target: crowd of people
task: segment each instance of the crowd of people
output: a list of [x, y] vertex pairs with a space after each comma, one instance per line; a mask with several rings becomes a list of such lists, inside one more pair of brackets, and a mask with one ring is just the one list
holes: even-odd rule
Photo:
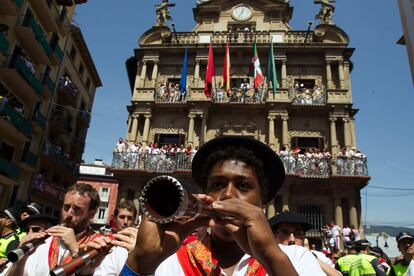
[[170, 103], [185, 102], [186, 98], [186, 91], [180, 94], [180, 90], [179, 83], [175, 83], [171, 81], [169, 81], [167, 86], [164, 82], [160, 82], [156, 90], [156, 97], [157, 101], [165, 102], [166, 103]]
[[119, 138], [118, 142], [113, 150], [113, 158], [112, 167], [117, 168], [124, 168], [141, 170], [163, 172], [170, 172], [182, 170], [190, 170], [193, 157], [197, 151], [197, 148], [193, 148], [190, 144], [186, 147], [171, 144], [160, 146], [156, 143], [145, 146], [138, 142], [126, 142], [123, 138]]
[[239, 87], [231, 87], [230, 91], [225, 91], [225, 89], [222, 85], [222, 81], [217, 84], [213, 94], [212, 99], [215, 103], [224, 103], [229, 102], [242, 103], [246, 103], [263, 102], [266, 96], [266, 85], [264, 85], [258, 89], [255, 89], [252, 87], [247, 79], [243, 79]]
[[[143, 214], [138, 215], [133, 202], [122, 200], [117, 207], [111, 227], [103, 227], [100, 232], [92, 230], [90, 222], [100, 205], [99, 193], [89, 184], [79, 183], [71, 186], [65, 191], [60, 220], [41, 213], [40, 206], [34, 203], [28, 205], [21, 215], [13, 207], [0, 212], [0, 275], [49, 275], [50, 271], [61, 272], [65, 264], [65, 274], [86, 275], [190, 275], [268, 275], [285, 276], [302, 275], [306, 276], [333, 275], [388, 275], [414, 275], [414, 236], [406, 231], [396, 237], [401, 255], [395, 262], [389, 261], [384, 253], [373, 247], [366, 240], [349, 237], [349, 230], [342, 229], [343, 238], [348, 233], [349, 240], [344, 251], [324, 252], [306, 239], [306, 232], [315, 227], [303, 215], [291, 212], [281, 212], [268, 220], [262, 208], [272, 200], [283, 185], [285, 177], [285, 169], [278, 155], [266, 145], [257, 140], [239, 136], [222, 136], [206, 142], [194, 155], [191, 172], [194, 184], [198, 186], [199, 194], [193, 194], [195, 205], [189, 203], [200, 215], [178, 212], [181, 204], [173, 207], [162, 193], [152, 193], [152, 197], [169, 206], [167, 214], [157, 208], [152, 209], [148, 198], [140, 199]], [[6, 257], [10, 252], [25, 245], [30, 249], [14, 264]], [[177, 212], [177, 219], [159, 225], [150, 215], [162, 218], [170, 215], [170, 211]], [[342, 231], [332, 224], [326, 231], [331, 231], [333, 237]], [[96, 257], [92, 257], [91, 250], [97, 250]], [[28, 243], [38, 241], [35, 246]], [[120, 145], [122, 150], [127, 145]], [[70, 271], [71, 266], [77, 271]]]
[[325, 104], [326, 102], [326, 95], [323, 91], [321, 87], [317, 86], [315, 86], [311, 88], [306, 87], [304, 83], [299, 83], [297, 80], [294, 85], [294, 88], [293, 103], [298, 104], [305, 104], [309, 105], [314, 104], [315, 105], [321, 104]]
[[347, 245], [351, 243], [355, 242], [361, 239], [360, 236], [360, 231], [353, 225], [349, 226], [345, 226], [342, 228], [337, 225], [333, 222], [324, 226], [321, 230], [323, 241], [324, 248], [327, 252], [332, 253], [336, 253], [341, 251], [341, 245]]

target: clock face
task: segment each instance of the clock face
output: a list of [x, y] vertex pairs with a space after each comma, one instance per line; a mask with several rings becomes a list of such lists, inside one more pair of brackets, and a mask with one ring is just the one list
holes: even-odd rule
[[234, 7], [233, 14], [232, 12], [234, 18], [237, 20], [243, 20], [241, 21], [248, 20], [252, 15], [252, 11], [248, 6], [244, 5], [240, 5], [235, 8]]

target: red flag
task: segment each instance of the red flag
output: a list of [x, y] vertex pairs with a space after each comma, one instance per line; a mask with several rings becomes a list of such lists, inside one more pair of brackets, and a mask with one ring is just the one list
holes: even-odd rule
[[228, 93], [229, 93], [230, 89], [230, 70], [231, 66], [230, 62], [229, 45], [228, 41], [227, 41], [225, 57], [224, 57], [223, 76], [223, 81], [222, 86], [224, 90]]
[[212, 39], [210, 39], [210, 45], [209, 50], [208, 61], [207, 65], [205, 83], [204, 92], [206, 96], [210, 98], [212, 94], [212, 91], [213, 83], [212, 83], [214, 75], [215, 75], [214, 66], [213, 52], [212, 45]]

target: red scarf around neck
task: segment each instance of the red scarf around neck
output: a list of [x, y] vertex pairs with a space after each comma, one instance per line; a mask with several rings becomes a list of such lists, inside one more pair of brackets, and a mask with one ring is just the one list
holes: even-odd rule
[[[199, 240], [195, 240], [181, 246], [177, 252], [177, 256], [181, 266], [186, 276], [221, 276], [221, 269], [218, 265], [218, 259], [214, 255], [211, 250], [211, 243], [208, 237], [204, 243]], [[265, 276], [266, 272], [263, 266], [255, 259], [251, 256], [245, 276]]]

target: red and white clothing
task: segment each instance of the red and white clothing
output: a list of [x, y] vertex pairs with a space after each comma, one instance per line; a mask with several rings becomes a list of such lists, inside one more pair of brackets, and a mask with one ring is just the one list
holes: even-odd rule
[[351, 228], [347, 227], [344, 227], [342, 231], [343, 235], [343, 238], [344, 242], [350, 242], [350, 238]]

